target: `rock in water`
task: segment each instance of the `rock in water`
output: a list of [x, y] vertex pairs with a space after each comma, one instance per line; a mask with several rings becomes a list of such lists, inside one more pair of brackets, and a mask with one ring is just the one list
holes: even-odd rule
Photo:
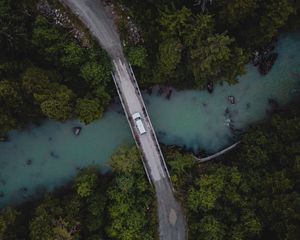
[[0, 142], [8, 142], [9, 140], [8, 136], [6, 135], [0, 135]]
[[50, 153], [51, 158], [52, 157], [58, 159], [59, 157], [59, 155], [52, 151]]
[[168, 100], [171, 98], [172, 93], [172, 89], [171, 89], [168, 91], [168, 95], [167, 93], [166, 97]]
[[260, 74], [265, 75], [271, 70], [278, 56], [279, 55], [275, 52], [274, 51], [276, 43], [276, 39], [272, 41], [272, 42], [258, 50], [254, 51], [251, 61], [254, 66], [257, 66], [260, 73]]
[[212, 81], [209, 81], [207, 84], [207, 91], [210, 93], [212, 93], [214, 89], [214, 86]]
[[271, 110], [275, 110], [279, 108], [279, 103], [274, 99], [270, 98], [269, 97], [268, 102], [271, 108]]
[[31, 165], [32, 164], [32, 160], [30, 159], [29, 158], [26, 162], [27, 165]]
[[233, 96], [228, 96], [228, 100], [231, 104], [235, 104], [236, 102], [235, 97]]
[[73, 133], [77, 136], [79, 136], [82, 129], [81, 127], [73, 127]]

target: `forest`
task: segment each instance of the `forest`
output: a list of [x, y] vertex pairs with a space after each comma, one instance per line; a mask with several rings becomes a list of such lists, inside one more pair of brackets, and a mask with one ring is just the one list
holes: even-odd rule
[[79, 118], [83, 123], [87, 124], [101, 117], [105, 109], [110, 102], [113, 91], [110, 75], [111, 68], [109, 57], [90, 36], [84, 42], [74, 38], [70, 29], [55, 23], [43, 9], [42, 1], [26, 1], [0, 0], [0, 7], [0, 114], [0, 134], [4, 134], [10, 130], [24, 127], [29, 124], [36, 123], [44, 119], [51, 119], [59, 121], [64, 121], [70, 119]]
[[[300, 234], [300, 119], [299, 101], [284, 110], [279, 110], [265, 122], [251, 126], [242, 137], [240, 147], [224, 156], [206, 164], [198, 164], [190, 153], [164, 145], [164, 151], [174, 187], [187, 217], [189, 240], [257, 239], [296, 240]], [[124, 52], [132, 64], [143, 89], [159, 84], [173, 86], [179, 89], [203, 89], [210, 80], [215, 83], [225, 81], [231, 84], [237, 83], [237, 76], [244, 73], [244, 66], [252, 59], [254, 51], [259, 51], [275, 39], [280, 32], [299, 29], [300, 2], [291, 0], [185, 0], [117, 0], [111, 2], [120, 7], [119, 13], [130, 17], [137, 27], [138, 37], [130, 33], [127, 16], [120, 19], [117, 25], [125, 45]], [[62, 121], [78, 119], [87, 125], [100, 118], [116, 95], [111, 77], [111, 63], [105, 52], [78, 21], [55, 0], [0, 0], [0, 138], [11, 130], [24, 128], [31, 124], [38, 124], [47, 119]], [[154, 190], [150, 188], [141, 163], [139, 153], [133, 146], [122, 146], [110, 159], [111, 171], [102, 172], [97, 165], [80, 170], [74, 180], [52, 193], [46, 193], [41, 197], [17, 206], [8, 207], [0, 210], [0, 240], [30, 239], [35, 240], [75, 240], [79, 239], [90, 240], [113, 239], [123, 240], [158, 239], [156, 207]], [[53, 17], [53, 9], [60, 9], [64, 20]]]
[[237, 83], [237, 76], [245, 72], [244, 66], [251, 59], [253, 51], [262, 49], [276, 38], [278, 32], [284, 28], [292, 29], [299, 24], [299, 9], [300, 5], [298, 1], [282, 0], [254, 0], [250, 1], [242, 0], [188, 0], [184, 1], [178, 0], [157, 0], [149, 1], [127, 0], [119, 0], [127, 9], [123, 11], [124, 16], [129, 16], [138, 24], [140, 37], [136, 38], [134, 34], [128, 34], [130, 25], [125, 17], [120, 20], [118, 25], [122, 36], [125, 41], [129, 61], [136, 63], [136, 71], [145, 88], [155, 84], [170, 85], [180, 89], [193, 88], [202, 88], [210, 81], [216, 82], [225, 81], [231, 84]]

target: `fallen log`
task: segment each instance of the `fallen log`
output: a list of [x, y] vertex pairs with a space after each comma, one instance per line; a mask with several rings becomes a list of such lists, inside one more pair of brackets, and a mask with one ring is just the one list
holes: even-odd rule
[[227, 148], [224, 149], [210, 156], [203, 158], [199, 158], [195, 156], [194, 157], [197, 162], [201, 163], [206, 162], [218, 157], [227, 152], [231, 150], [237, 146], [242, 141], [239, 141], [235, 143]]

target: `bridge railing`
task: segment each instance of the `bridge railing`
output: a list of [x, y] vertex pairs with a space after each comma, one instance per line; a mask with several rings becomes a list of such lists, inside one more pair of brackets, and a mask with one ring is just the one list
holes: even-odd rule
[[146, 107], [143, 100], [138, 84], [133, 71], [131, 64], [129, 62], [129, 67], [132, 77], [133, 78], [131, 78], [136, 90], [138, 93], [139, 99], [143, 107], [143, 111], [151, 128], [151, 135], [154, 140], [155, 144], [160, 156], [160, 160], [162, 163], [164, 167], [168, 177], [170, 180], [170, 175], [168, 169], [166, 165], [165, 160], [163, 155], [158, 141], [156, 135], [150, 118]]

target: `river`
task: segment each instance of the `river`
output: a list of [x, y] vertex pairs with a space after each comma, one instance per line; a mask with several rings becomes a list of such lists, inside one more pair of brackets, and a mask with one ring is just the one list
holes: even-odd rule
[[[255, 67], [247, 65], [247, 73], [239, 78], [239, 83], [232, 86], [225, 84], [216, 86], [214, 91], [211, 95], [206, 91], [173, 91], [171, 99], [167, 100], [165, 95], [158, 95], [158, 89], [154, 87], [152, 95], [144, 94], [144, 98], [155, 129], [161, 143], [183, 146], [196, 152], [204, 150], [210, 154], [232, 143], [236, 138], [229, 125], [238, 130], [245, 129], [248, 125], [265, 119], [271, 108], [270, 99], [274, 99], [281, 105], [287, 104], [299, 94], [300, 90], [300, 34], [292, 33], [280, 37], [276, 49], [279, 55], [277, 60], [271, 71], [265, 76], [261, 76]], [[41, 126], [29, 128], [23, 131], [13, 131], [9, 133], [10, 142], [0, 143], [0, 207], [14, 203], [18, 203], [39, 195], [46, 191], [51, 191], [71, 180], [79, 169], [94, 164], [100, 165], [103, 169], [107, 169], [107, 162], [114, 151], [121, 145], [134, 143], [126, 120], [119, 105], [114, 105], [107, 111], [102, 119], [85, 127], [77, 121], [69, 121], [65, 123], [60, 123], [53, 121], [46, 121]], [[82, 130], [80, 136], [75, 136], [71, 129], [76, 126], [81, 126]], [[237, 104], [231, 104], [228, 100], [228, 96], [234, 96]]]

